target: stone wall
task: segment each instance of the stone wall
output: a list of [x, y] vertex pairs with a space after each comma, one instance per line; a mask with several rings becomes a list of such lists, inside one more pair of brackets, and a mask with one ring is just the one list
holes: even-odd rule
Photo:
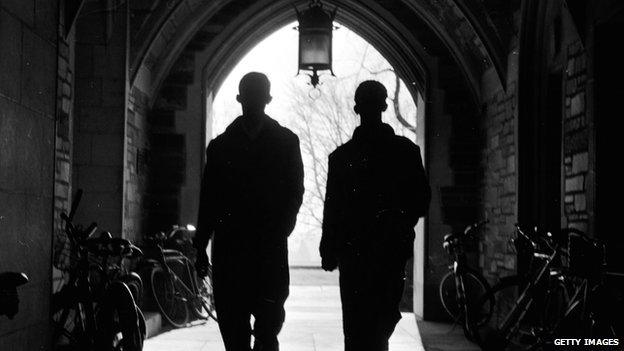
[[19, 289], [21, 310], [14, 320], [0, 317], [0, 350], [42, 350], [48, 347], [50, 338], [49, 321], [49, 299], [51, 276], [50, 262], [52, 241], [55, 138], [54, 132], [56, 115], [58, 0], [3, 0], [0, 4], [0, 80], [0, 235], [2, 242], [0, 246], [0, 271], [23, 271], [29, 276], [30, 282]]
[[489, 278], [494, 278], [511, 274], [516, 268], [516, 253], [508, 246], [509, 238], [513, 235], [514, 225], [516, 221], [517, 181], [516, 166], [515, 127], [517, 94], [515, 82], [510, 85], [507, 91], [498, 91], [487, 101], [483, 128], [485, 129], [487, 143], [483, 151], [482, 160], [484, 164], [484, 186], [482, 192], [482, 199], [485, 215], [489, 222], [487, 226], [481, 243], [479, 265], [483, 270], [484, 275]]
[[507, 80], [505, 89], [495, 83], [497, 78], [492, 71], [485, 73], [482, 79], [484, 106], [481, 122], [485, 140], [482, 151], [481, 162], [484, 171], [481, 193], [481, 201], [484, 215], [489, 221], [485, 228], [479, 250], [479, 265], [484, 275], [490, 282], [494, 282], [497, 278], [512, 274], [517, 270], [516, 254], [509, 244], [509, 240], [514, 234], [514, 225], [517, 221], [517, 157], [516, 136], [518, 109], [518, 91], [517, 87], [518, 75], [518, 43], [519, 13], [515, 14], [516, 29], [510, 41], [507, 72]]
[[587, 100], [586, 90], [587, 68], [587, 53], [578, 39], [567, 47], [567, 57], [564, 78], [564, 89], [565, 101], [563, 126], [564, 130], [564, 143], [563, 147], [564, 159], [564, 216], [568, 226], [587, 231], [589, 218], [588, 207], [589, 194], [588, 196], [589, 144], [588, 112], [586, 112]]
[[99, 229], [109, 231], [116, 236], [122, 235], [123, 209], [124, 136], [126, 124], [127, 48], [127, 30], [126, 26], [127, 14], [123, 5], [112, 10], [106, 9], [106, 2], [86, 2], [76, 25], [76, 33], [75, 122], [74, 135], [75, 145], [73, 173], [73, 189], [84, 189], [84, 195], [76, 216], [76, 222], [86, 226], [95, 221], [98, 225]]
[[149, 147], [147, 132], [147, 96], [139, 89], [134, 86], [128, 98], [128, 104], [126, 120], [126, 158], [124, 172], [124, 213], [123, 236], [130, 240], [136, 241], [140, 240], [144, 234], [145, 226], [145, 222], [147, 215], [144, 209], [144, 199], [146, 191], [148, 175]]
[[71, 177], [72, 173], [73, 157], [74, 83], [75, 45], [75, 34], [73, 30], [65, 36], [63, 13], [60, 14], [58, 61], [57, 84], [56, 119], [54, 191], [54, 207], [53, 274], [52, 291], [57, 291], [62, 281], [62, 271], [58, 267], [64, 268], [67, 263], [67, 239], [64, 233], [64, 223], [60, 216], [62, 212], [69, 212], [72, 194]]

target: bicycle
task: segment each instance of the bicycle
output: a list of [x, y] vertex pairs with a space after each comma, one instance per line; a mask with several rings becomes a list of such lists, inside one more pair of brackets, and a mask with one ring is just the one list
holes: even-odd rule
[[[517, 226], [515, 243], [517, 247], [522, 247], [527, 250], [531, 260], [529, 273], [523, 276], [512, 276], [504, 278], [487, 292], [481, 300], [481, 304], [493, 297], [496, 302], [494, 315], [499, 316], [503, 322], [497, 322], [493, 330], [488, 330], [479, 340], [483, 350], [503, 350], [511, 347], [515, 349], [542, 350], [551, 348], [555, 337], [577, 337], [585, 333], [581, 333], [579, 327], [586, 324], [593, 326], [600, 324], [605, 318], [598, 318], [596, 313], [591, 313], [592, 297], [589, 292], [597, 292], [601, 285], [591, 283], [593, 276], [603, 277], [603, 267], [598, 263], [589, 263], [593, 268], [589, 274], [579, 274], [561, 264], [567, 259], [569, 261], [576, 258], [564, 250], [562, 242], [578, 235], [583, 235], [588, 244], [583, 252], [596, 252], [592, 248], [600, 248], [599, 242], [588, 238], [576, 229], [563, 229], [557, 241], [550, 234], [540, 235], [535, 229], [535, 235], [529, 236]], [[500, 307], [506, 311], [499, 313], [495, 311]], [[595, 254], [591, 259], [596, 260], [600, 255]]]
[[[69, 269], [69, 276], [67, 284], [52, 296], [52, 313], [54, 349], [59, 350], [108, 350], [141, 351], [145, 335], [145, 321], [130, 289], [124, 280], [135, 280], [136, 276], [128, 275], [121, 266], [122, 260], [127, 257], [134, 257], [140, 255], [141, 251], [126, 239], [112, 238], [110, 233], [104, 233], [98, 237], [93, 237], [98, 225], [94, 223], [84, 230], [79, 226], [73, 225], [73, 218], [83, 192], [79, 190], [74, 199], [69, 216], [62, 212], [61, 217], [65, 222], [65, 230], [72, 251], [68, 253], [75, 261]], [[110, 257], [118, 257], [118, 263], [110, 263]]]
[[481, 304], [479, 298], [485, 295], [490, 288], [489, 284], [481, 274], [467, 265], [466, 248], [469, 241], [474, 240], [476, 231], [488, 222], [487, 220], [467, 226], [463, 232], [448, 234], [444, 237], [443, 246], [450, 259], [449, 272], [444, 275], [439, 284], [439, 297], [446, 312], [456, 323], [461, 322], [466, 337], [471, 340], [475, 339], [476, 329], [489, 321], [494, 303], [494, 299], [489, 300], [490, 304]]
[[145, 239], [149, 245], [145, 252], [149, 252], [143, 266], [148, 265], [149, 278], [152, 295], [157, 306], [163, 316], [173, 327], [180, 328], [189, 324], [191, 312], [196, 319], [206, 320], [210, 318], [216, 321], [217, 317], [215, 311], [211, 280], [211, 275], [201, 278], [197, 275], [190, 259], [180, 251], [166, 248], [174, 239], [179, 246], [179, 233], [180, 227], [175, 226], [168, 236], [162, 232]]
[[562, 252], [566, 265], [564, 272], [568, 282], [567, 286], [571, 292], [562, 313], [552, 325], [545, 337], [539, 340], [538, 347], [550, 346], [555, 336], [568, 335], [585, 338], [614, 339], [623, 337], [616, 327], [616, 321], [620, 320], [623, 311], [613, 304], [609, 294], [606, 281], [610, 278], [615, 277], [620, 279], [624, 278], [624, 274], [607, 271], [605, 243], [589, 237], [584, 233], [575, 229], [568, 229], [564, 232], [567, 236], [567, 250]]

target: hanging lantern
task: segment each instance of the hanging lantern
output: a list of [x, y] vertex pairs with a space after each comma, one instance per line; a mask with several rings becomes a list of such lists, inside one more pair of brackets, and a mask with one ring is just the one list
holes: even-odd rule
[[298, 75], [301, 70], [313, 72], [310, 76], [312, 86], [316, 88], [319, 83], [319, 78], [318, 71], [329, 71], [333, 76], [332, 63], [332, 42], [333, 22], [337, 9], [332, 12], [325, 11], [322, 4], [319, 0], [310, 1], [307, 11], [300, 12], [296, 9], [299, 24], [298, 28], [299, 32]]

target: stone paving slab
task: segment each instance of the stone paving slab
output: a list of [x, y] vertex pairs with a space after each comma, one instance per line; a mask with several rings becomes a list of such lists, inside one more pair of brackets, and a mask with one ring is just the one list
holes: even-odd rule
[[[281, 349], [285, 351], [343, 351], [343, 341], [339, 291], [338, 286], [291, 285], [291, 292], [286, 304], [286, 321], [283, 329], [279, 336]], [[217, 325], [213, 320], [206, 323], [181, 329], [170, 330], [145, 341], [144, 351], [170, 351], [174, 350], [187, 351], [224, 351]], [[404, 313], [390, 341], [390, 351], [424, 351], [414, 315], [410, 313]]]

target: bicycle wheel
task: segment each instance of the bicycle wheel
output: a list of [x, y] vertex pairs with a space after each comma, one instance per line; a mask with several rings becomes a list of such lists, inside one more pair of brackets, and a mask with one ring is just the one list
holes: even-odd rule
[[131, 351], [141, 351], [143, 346], [143, 341], [145, 338], [145, 322], [142, 314], [137, 308], [136, 320], [137, 326], [133, 325], [132, 327], [124, 326], [124, 319], [123, 314], [120, 314], [118, 310], [114, 310], [110, 328], [106, 330], [108, 336], [102, 339], [101, 345], [106, 345], [96, 347], [96, 350]]
[[[510, 276], [503, 279], [488, 291], [484, 298], [494, 298], [495, 302], [492, 314], [492, 323], [498, 339], [498, 346], [501, 350], [508, 346], [514, 349], [535, 350], [547, 350], [551, 348], [555, 328], [560, 322], [568, 302], [568, 294], [565, 284], [557, 280], [550, 280], [543, 293], [533, 295], [525, 295], [523, 300], [517, 297], [523, 292], [523, 280], [518, 276]], [[492, 344], [492, 339], [483, 341]]]
[[191, 310], [196, 318], [203, 319], [211, 318], [216, 321], [217, 321], [212, 284], [212, 271], [209, 265], [206, 277], [201, 278], [194, 273], [196, 281], [197, 290], [197, 298], [192, 301], [191, 306]]
[[140, 277], [137, 273], [132, 272], [124, 275], [119, 279], [127, 285], [131, 292], [135, 302], [136, 306], [142, 306], [143, 300], [143, 283]]
[[530, 350], [535, 347], [537, 341], [531, 330], [533, 323], [527, 323], [525, 316], [534, 312], [532, 299], [525, 299], [522, 305], [519, 305], [518, 297], [521, 292], [522, 280], [519, 276], [509, 276], [502, 279], [496, 284], [481, 298], [479, 303], [489, 303], [493, 298], [494, 304], [491, 313], [491, 328], [484, 328], [485, 330], [480, 331], [480, 337], [481, 347], [485, 350], [494, 350], [498, 351], [510, 349], [515, 350]]
[[81, 295], [79, 289], [74, 286], [74, 280], [53, 294], [51, 306], [52, 311], [53, 341], [54, 350], [81, 350], [90, 348], [92, 344], [92, 336], [86, 331], [91, 329], [94, 323], [89, 317], [92, 316], [93, 311], [89, 308], [90, 303], [85, 304], [81, 299]]
[[95, 337], [94, 351], [142, 351], [144, 337], [141, 328], [141, 315], [140, 311], [136, 305], [129, 287], [123, 281], [114, 281], [109, 283], [105, 292], [98, 301], [96, 312], [96, 319], [97, 323]]
[[141, 309], [137, 307], [138, 316], [139, 320], [139, 329], [142, 339], [143, 340], [145, 340], [147, 338], [147, 334], [146, 323], [145, 317]]
[[166, 272], [160, 267], [156, 267], [152, 270], [150, 279], [152, 292], [155, 300], [163, 316], [172, 326], [179, 328], [186, 326], [189, 319], [189, 312], [186, 298], [184, 297], [183, 288], [179, 287], [171, 273]]
[[[469, 305], [468, 307], [473, 317], [475, 326], [481, 326], [487, 323], [491, 316], [494, 303], [493, 298], [487, 298], [482, 300], [482, 298], [490, 288], [486, 280], [474, 272], [468, 271], [463, 275], [463, 279], [466, 301]], [[463, 307], [459, 305], [457, 298], [457, 292], [454, 273], [448, 272], [442, 279], [439, 286], [439, 295], [442, 305], [449, 316], [456, 322], [462, 322], [464, 319]]]
[[63, 308], [53, 315], [52, 321], [53, 327], [53, 346], [55, 351], [64, 351], [81, 350], [88, 346], [88, 337], [85, 330], [84, 316], [79, 304]]

